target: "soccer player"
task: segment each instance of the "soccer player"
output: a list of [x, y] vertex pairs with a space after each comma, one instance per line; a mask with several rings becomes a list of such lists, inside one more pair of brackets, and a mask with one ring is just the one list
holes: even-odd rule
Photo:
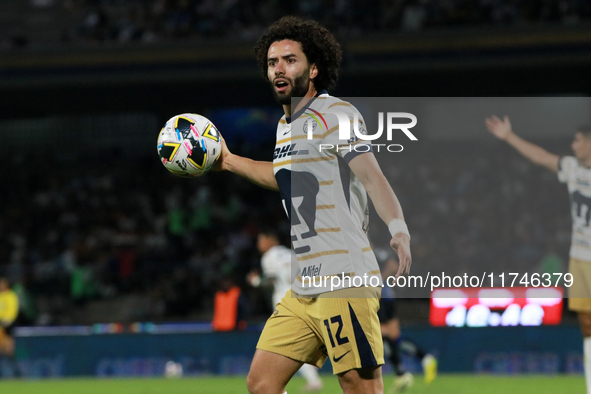
[[15, 292], [10, 289], [9, 281], [6, 278], [0, 277], [0, 356], [6, 356], [12, 365], [14, 376], [20, 376], [20, 372], [15, 357], [14, 359], [15, 342], [12, 333], [14, 327], [14, 323], [18, 315], [19, 307], [18, 298]]
[[[366, 234], [368, 221], [367, 196], [371, 198], [380, 217], [388, 226], [392, 236], [390, 244], [397, 253], [401, 262], [397, 275], [408, 274], [411, 265], [410, 238], [399, 202], [370, 149], [335, 149], [341, 147], [369, 145], [369, 141], [357, 139], [339, 140], [337, 118], [326, 114], [335, 108], [352, 118], [357, 113], [360, 130], [364, 129], [363, 119], [352, 105], [328, 94], [336, 83], [342, 52], [339, 44], [330, 32], [315, 22], [292, 17], [284, 17], [270, 26], [256, 44], [255, 53], [259, 64], [285, 114], [279, 121], [273, 162], [256, 161], [232, 154], [224, 143], [216, 169], [231, 171], [263, 187], [279, 191], [286, 211], [291, 221], [291, 238], [299, 273], [263, 329], [247, 379], [247, 386], [250, 394], [283, 394], [288, 382], [305, 362], [320, 367], [329, 357], [344, 394], [366, 394], [383, 393], [381, 366], [384, 362], [382, 341], [377, 313], [381, 288], [380, 271]], [[321, 278], [341, 276], [368, 278], [372, 286], [352, 287], [352, 281], [343, 281], [339, 288], [331, 288], [331, 281], [319, 287], [306, 277]], [[308, 139], [303, 126], [297, 129], [293, 126], [306, 111], [317, 114], [325, 114], [326, 128], [312, 124], [314, 139]], [[292, 98], [302, 98], [296, 106], [292, 108]], [[321, 149], [319, 144], [332, 145], [330, 149]]]
[[591, 229], [590, 225], [591, 199], [591, 136], [591, 126], [585, 125], [578, 128], [571, 146], [575, 156], [559, 156], [551, 153], [536, 145], [521, 138], [513, 132], [509, 118], [505, 116], [502, 120], [495, 115], [485, 120], [488, 130], [497, 138], [506, 142], [523, 156], [532, 162], [558, 174], [558, 181], [567, 184], [571, 202], [571, 211], [573, 223], [570, 253], [569, 271], [573, 276], [573, 283], [569, 290], [569, 309], [577, 312], [584, 339], [584, 367], [587, 386], [587, 393], [591, 394], [591, 289], [587, 284], [591, 278]]
[[[289, 290], [291, 285], [292, 269], [292, 251], [279, 243], [279, 239], [276, 233], [272, 230], [266, 230], [259, 233], [257, 240], [257, 248], [262, 255], [261, 264], [264, 281], [272, 282], [273, 290], [272, 300], [274, 309]], [[309, 364], [304, 364], [298, 372], [303, 376], [306, 381], [306, 391], [318, 391], [322, 389], [323, 385], [322, 381], [318, 373], [318, 368]], [[248, 277], [249, 283], [257, 288], [261, 283], [261, 279], [257, 272], [251, 272]]]

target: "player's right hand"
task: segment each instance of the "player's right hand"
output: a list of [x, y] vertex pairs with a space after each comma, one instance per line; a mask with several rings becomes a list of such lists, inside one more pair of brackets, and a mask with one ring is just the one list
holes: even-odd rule
[[410, 249], [410, 237], [407, 235], [402, 233], [398, 233], [391, 239], [390, 244], [398, 256], [399, 260], [399, 265], [398, 270], [395, 276], [397, 278], [402, 275], [408, 275], [410, 272], [410, 268], [412, 263], [412, 259]]
[[258, 270], [254, 269], [248, 273], [246, 278], [248, 283], [252, 286], [256, 287], [260, 286], [261, 282], [260, 274], [259, 274]]
[[212, 168], [212, 171], [221, 171], [226, 170], [226, 166], [228, 159], [232, 154], [229, 150], [225, 141], [225, 140], [221, 134], [220, 133], [221, 145], [221, 151], [219, 156], [216, 162]]
[[502, 121], [498, 116], [493, 115], [492, 117], [484, 119], [488, 130], [488, 131], [496, 137], [501, 140], [506, 140], [512, 133], [512, 129], [510, 121], [508, 117], [504, 116]]

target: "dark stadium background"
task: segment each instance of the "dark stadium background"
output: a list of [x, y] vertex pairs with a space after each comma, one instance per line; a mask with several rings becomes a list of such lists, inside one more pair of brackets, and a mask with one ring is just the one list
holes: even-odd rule
[[[245, 274], [260, 263], [255, 241], [258, 230], [273, 225], [285, 233], [289, 230], [278, 196], [229, 174], [210, 174], [195, 180], [178, 179], [165, 171], [156, 154], [156, 135], [166, 120], [177, 113], [194, 112], [209, 116], [223, 134], [233, 152], [257, 159], [271, 160], [276, 120], [282, 115], [256, 65], [252, 47], [263, 28], [282, 15], [296, 14], [316, 19], [335, 31], [344, 48], [344, 59], [336, 96], [377, 97], [588, 96], [591, 92], [591, 6], [576, 0], [554, 2], [522, 1], [473, 2], [401, 1], [394, 7], [378, 1], [227, 2], [228, 7], [210, 1], [138, 0], [5, 0], [0, 3], [0, 145], [3, 161], [0, 171], [0, 273], [9, 276], [28, 300], [21, 310], [20, 326], [32, 328], [86, 326], [94, 333], [148, 331], [145, 325], [131, 326], [138, 322], [163, 323], [210, 322], [214, 295], [221, 277], [232, 274], [250, 301], [249, 325], [254, 332], [271, 312], [264, 293], [245, 285]], [[484, 121], [475, 127], [474, 138], [426, 141], [420, 153], [402, 162], [410, 168], [391, 182], [404, 207], [412, 234], [422, 234], [423, 244], [412, 244], [417, 267], [425, 259], [451, 266], [459, 261], [499, 261], [499, 265], [534, 270], [545, 256], [557, 254], [565, 268], [568, 255], [570, 220], [567, 191], [551, 175], [529, 164], [485, 132]], [[404, 331], [426, 339], [435, 334], [458, 342], [458, 335], [478, 336], [472, 331], [428, 331], [428, 299], [411, 299], [399, 301]], [[469, 239], [456, 239], [448, 227], [450, 214], [439, 208], [460, 203], [466, 208], [453, 220], [454, 229], [471, 225], [475, 215], [495, 213], [502, 201], [500, 190], [509, 185], [509, 202], [502, 215], [520, 218], [520, 225], [500, 227], [498, 220], [483, 221]], [[535, 130], [523, 130], [522, 135], [557, 153], [567, 154], [574, 129], [536, 136]], [[23, 361], [46, 343], [32, 332], [31, 337], [16, 337]], [[575, 316], [565, 311], [560, 333], [578, 333]], [[469, 170], [476, 182], [461, 196], [450, 191], [465, 184], [459, 175]], [[443, 370], [475, 370], [473, 358], [460, 365], [441, 365]], [[249, 357], [241, 355], [243, 361], [223, 372], [243, 371]], [[558, 351], [561, 372], [568, 370], [566, 356]], [[486, 332], [502, 341], [513, 333]], [[464, 161], [452, 160], [451, 147]], [[100, 368], [87, 359], [91, 372]], [[97, 323], [120, 323], [120, 326], [102, 326]], [[443, 205], [429, 204], [435, 199], [443, 200]], [[205, 371], [222, 371], [210, 365]], [[543, 339], [537, 351], [545, 351]], [[64, 335], [63, 342], [76, 340]]]

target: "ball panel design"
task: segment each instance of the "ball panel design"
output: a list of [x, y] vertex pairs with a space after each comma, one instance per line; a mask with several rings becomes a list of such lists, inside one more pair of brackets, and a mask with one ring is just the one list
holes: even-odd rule
[[207, 150], [205, 145], [191, 136], [191, 137], [185, 140], [186, 145], [188, 150], [187, 161], [191, 164], [196, 168], [200, 170], [204, 170], [206, 166], [207, 158]]
[[220, 136], [218, 131], [216, 127], [211, 123], [210, 122], [203, 134], [204, 137], [212, 139], [217, 142], [221, 141], [220, 140]]
[[177, 153], [180, 146], [180, 145], [181, 144], [177, 143], [166, 142], [160, 145], [159, 146], [159, 154], [163, 162], [165, 163], [174, 161], [174, 159]]
[[202, 175], [211, 169], [217, 160], [221, 151], [221, 137], [216, 127], [205, 117], [195, 114], [181, 114], [171, 118], [166, 124], [159, 134], [157, 147], [159, 156], [165, 168], [175, 175], [187, 177], [193, 177]]
[[191, 125], [192, 127], [195, 123], [195, 122], [183, 116], [179, 116], [176, 120], [175, 125], [175, 131], [177, 132], [179, 140], [183, 139], [188, 137], [191, 131]]

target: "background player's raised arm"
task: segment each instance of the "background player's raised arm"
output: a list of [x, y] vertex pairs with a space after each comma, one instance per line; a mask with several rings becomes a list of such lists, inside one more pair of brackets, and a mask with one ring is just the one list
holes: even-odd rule
[[537, 145], [523, 139], [513, 132], [509, 118], [506, 116], [501, 120], [498, 116], [493, 116], [489, 118], [486, 118], [485, 122], [489, 132], [499, 139], [505, 141], [523, 156], [535, 164], [545, 167], [554, 172], [558, 172], [559, 156], [549, 152]]
[[[377, 212], [381, 219], [388, 225], [393, 220], [404, 220], [402, 209], [400, 204], [395, 194], [386, 178], [383, 174], [375, 157], [373, 154], [361, 154], [354, 158], [349, 162], [349, 166], [355, 175], [362, 183], [372, 201]], [[410, 236], [403, 232], [393, 233], [390, 244], [397, 254], [399, 258], [399, 267], [396, 276], [409, 274], [412, 261], [410, 249]]]
[[278, 185], [273, 170], [273, 163], [265, 161], [258, 161], [236, 155], [230, 152], [223, 137], [221, 137], [222, 143], [222, 150], [217, 162], [212, 169], [220, 171], [224, 170], [232, 172], [247, 179], [253, 183], [264, 188], [277, 191], [279, 190]]

